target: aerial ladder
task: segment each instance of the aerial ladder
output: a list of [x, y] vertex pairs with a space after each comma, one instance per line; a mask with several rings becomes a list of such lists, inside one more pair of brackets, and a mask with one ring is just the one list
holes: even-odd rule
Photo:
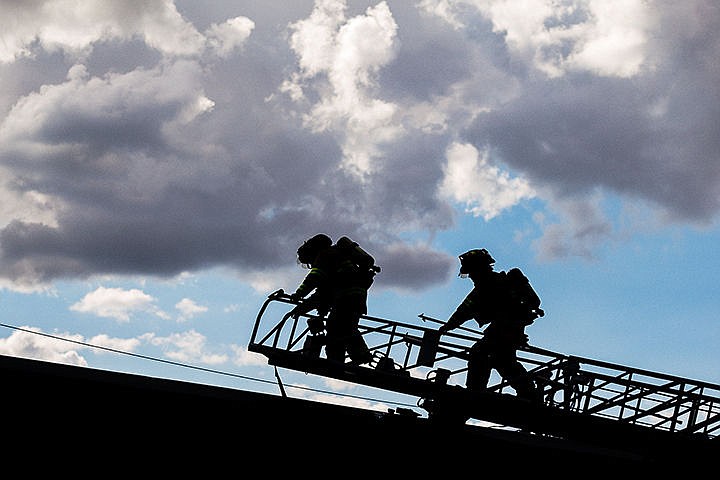
[[[643, 454], [661, 456], [682, 451], [699, 456], [720, 452], [720, 440], [715, 440], [720, 430], [720, 385], [559, 353], [529, 345], [519, 348], [518, 358], [532, 377], [541, 394], [541, 402], [532, 402], [516, 396], [513, 389], [500, 377], [492, 377], [486, 391], [472, 392], [464, 388], [469, 349], [481, 335], [481, 331], [460, 327], [440, 336], [437, 327], [443, 322], [421, 313], [417, 323], [399, 322], [368, 315], [361, 316], [359, 329], [374, 357], [369, 364], [355, 365], [348, 359], [343, 363], [327, 360], [321, 354], [322, 334], [314, 334], [308, 323], [324, 321], [310, 312], [295, 317], [288, 313], [298, 302], [280, 289], [269, 295], [258, 312], [247, 349], [266, 356], [270, 365], [360, 384], [418, 398], [417, 406], [427, 412], [428, 421], [450, 425], [463, 425], [470, 419], [507, 429], [603, 447], [622, 448]], [[394, 414], [421, 414], [407, 409], [397, 409]]]

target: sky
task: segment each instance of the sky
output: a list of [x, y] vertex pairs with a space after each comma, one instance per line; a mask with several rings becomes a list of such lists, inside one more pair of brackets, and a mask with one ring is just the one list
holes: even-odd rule
[[[307, 272], [296, 261], [297, 246], [317, 232], [353, 238], [383, 267], [369, 293], [369, 315], [420, 325], [419, 313], [446, 320], [472, 287], [469, 279], [458, 278], [458, 255], [472, 248], [487, 248], [496, 260], [495, 270], [522, 269], [539, 295], [546, 315], [527, 329], [531, 345], [563, 353], [720, 384], [719, 272], [720, 260], [720, 4], [714, 1], [610, 0], [318, 0], [270, 1], [213, 0], [0, 0], [0, 354], [275, 394], [280, 392], [268, 359], [247, 350], [253, 323], [264, 300], [277, 288], [292, 293]], [[377, 408], [399, 398], [361, 386], [282, 369], [278, 373], [292, 396]]]

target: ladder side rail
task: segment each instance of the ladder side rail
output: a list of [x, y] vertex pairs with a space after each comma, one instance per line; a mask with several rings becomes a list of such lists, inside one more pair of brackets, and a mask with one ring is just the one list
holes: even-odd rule
[[[540, 390], [545, 401], [552, 406], [563, 407], [568, 410], [571, 409], [569, 396], [572, 372], [574, 372], [575, 368], [567, 369], [567, 359], [559, 358], [552, 358], [544, 363], [537, 364], [533, 372], [533, 379]], [[555, 395], [560, 392], [564, 393], [561, 401], [555, 401]]]
[[256, 342], [257, 337], [261, 320], [265, 313], [270, 303], [279, 299], [284, 293], [282, 289], [280, 289], [268, 295], [257, 315], [254, 324], [249, 343], [250, 348], [251, 347], [258, 344], [262, 345], [274, 334], [277, 329], [282, 328], [277, 324], [260, 342]]
[[[286, 344], [282, 348], [289, 351], [299, 344], [310, 331], [308, 327], [303, 328], [299, 327], [300, 318], [322, 318], [317, 315], [314, 315], [307, 312], [300, 314], [296, 318], [290, 317], [286, 314], [271, 328], [258, 343], [257, 338], [262, 317], [266, 314], [269, 304], [275, 301], [279, 301], [291, 305], [297, 305], [302, 302], [292, 300], [281, 289], [269, 295], [260, 310], [256, 318], [255, 324], [251, 335], [250, 348], [257, 345], [265, 345], [272, 337], [271, 347], [276, 349], [280, 348], [280, 343], [283, 331], [286, 327], [290, 318], [292, 318]], [[386, 329], [394, 330], [396, 328], [393, 322], [375, 317], [371, 317], [375, 320], [382, 322], [383, 325], [373, 328], [365, 327], [361, 329], [361, 334], [376, 332]], [[392, 337], [392, 332], [388, 334]]]
[[[391, 350], [393, 346], [402, 345], [404, 344], [402, 338], [396, 337], [390, 337], [386, 342], [379, 343], [372, 345], [368, 345], [370, 352], [379, 352], [386, 357], [391, 358]], [[380, 352], [383, 350], [386, 352]]]
[[385, 353], [386, 357], [391, 358], [391, 346], [399, 344], [405, 344], [402, 338], [397, 336], [397, 325], [393, 325], [390, 332]]
[[[380, 317], [365, 314], [360, 317], [361, 321], [365, 320], [392, 325], [413, 330], [423, 331], [428, 330], [434, 330], [427, 327], [420, 326], [415, 324], [411, 324], [406, 322], [391, 320]], [[447, 334], [451, 334], [454, 332], [450, 332]]]
[[[643, 376], [659, 380], [663, 380], [669, 383], [675, 382], [677, 383], [688, 382], [688, 379], [674, 375], [667, 374], [659, 372], [653, 372], [648, 370], [625, 366], [618, 364], [582, 357], [573, 356], [572, 357], [584, 365], [602, 368], [610, 370], [621, 371], [634, 376]], [[703, 387], [706, 390], [712, 390], [718, 393], [716, 398], [720, 398], [720, 384], [714, 384], [709, 382], [694, 380], [690, 380], [694, 385]], [[542, 350], [533, 346], [532, 349]]]
[[[557, 392], [565, 390], [565, 379], [567, 375], [564, 366], [566, 360], [556, 358], [552, 358], [544, 362], [538, 362], [534, 368], [529, 372], [541, 394], [544, 403], [555, 405], [554, 397]], [[563, 397], [563, 402], [566, 400]]]
[[[385, 348], [384, 356], [388, 357], [392, 357], [394, 352], [392, 348], [401, 344], [405, 346], [403, 353], [402, 369], [407, 371], [423, 366], [412, 360], [417, 357], [417, 352], [422, 344], [422, 337], [398, 331], [403, 327], [409, 330], [424, 332], [431, 329], [425, 327], [386, 320], [381, 318], [364, 315], [360, 319], [369, 322], [374, 322], [382, 324], [376, 327], [372, 327], [362, 324], [358, 326], [362, 334], [368, 341], [372, 336], [385, 335], [389, 338], [381, 343], [366, 341], [372, 351], [380, 351]], [[460, 358], [456, 350], [438, 348], [446, 354], [435, 361], [439, 361], [455, 357]], [[462, 352], [461, 348], [458, 352]]]
[[[456, 379], [467, 371], [467, 361], [468, 355], [466, 349], [460, 348], [453, 349], [448, 347], [438, 346], [434, 364], [432, 368], [434, 370], [441, 368], [449, 371], [448, 383], [451, 383], [450, 378]], [[424, 366], [414, 362], [413, 367], [421, 367]]]
[[[654, 372], [642, 369], [632, 368], [617, 364], [583, 357], [564, 355], [553, 351], [529, 345], [520, 348], [520, 350], [561, 359], [573, 359], [585, 365], [626, 372], [650, 377], [678, 382], [687, 382], [687, 380], [677, 376]], [[251, 336], [251, 344], [255, 341], [257, 333], [257, 326], [267, 307], [268, 303], [275, 300], [290, 304], [295, 304], [281, 289], [269, 295], [257, 317], [255, 327]], [[363, 319], [423, 332], [429, 328], [404, 322], [393, 321], [372, 315], [362, 315]], [[720, 395], [720, 385], [704, 382], [695, 382], [695, 384], [710, 390], [716, 390]], [[452, 332], [448, 332], [444, 335], [461, 339], [477, 340], [477, 338]], [[422, 314], [418, 316], [424, 320], [430, 320], [439, 323], [444, 323]], [[471, 332], [477, 335], [482, 335], [482, 332], [463, 327], [463, 330]]]
[[[677, 426], [683, 423], [682, 418], [691, 412], [692, 406], [687, 405], [687, 399], [683, 400], [681, 396], [674, 396], [658, 392], [654, 392], [652, 399], [645, 396], [638, 397], [634, 415], [628, 416], [620, 419], [627, 423], [633, 423], [647, 425], [653, 428], [673, 432], [677, 431]], [[644, 406], [649, 403], [655, 405], [651, 406]]]
[[[275, 349], [283, 349], [290, 352], [309, 332], [309, 327], [300, 328], [299, 325], [300, 318], [320, 318], [319, 316], [308, 313], [299, 314], [297, 318], [291, 317], [286, 313], [258, 342], [257, 338], [262, 320], [266, 314], [269, 306], [274, 302], [278, 302], [294, 306], [299, 305], [301, 301], [292, 300], [281, 288], [269, 295], [263, 304], [256, 317], [248, 348], [252, 351], [264, 346]], [[282, 339], [283, 332], [289, 322], [290, 326], [285, 345], [281, 348], [280, 343]], [[271, 340], [270, 345], [265, 344]]]
[[[598, 378], [593, 372], [588, 375], [583, 375], [583, 381], [577, 383], [578, 387], [573, 391], [578, 405], [577, 411], [586, 414], [614, 418], [620, 420], [624, 417], [626, 418], [625, 409], [635, 412], [643, 407], [630, 405], [635, 401], [639, 406], [644, 394], [642, 388], [627, 382], [616, 384], [606, 379]], [[639, 390], [640, 394], [631, 394], [632, 389]], [[585, 384], [585, 391], [580, 387]], [[618, 409], [614, 414], [611, 409]]]
[[602, 386], [608, 391], [614, 391], [608, 386], [613, 385], [623, 387], [623, 391], [613, 390], [619, 394], [606, 400], [609, 401], [614, 401], [626, 394], [628, 401], [635, 400], [638, 395], [642, 396], [642, 393], [638, 394], [629, 395], [630, 389], [634, 389], [642, 392], [643, 388], [647, 390], [646, 396], [650, 394], [673, 396], [677, 396], [677, 386], [684, 383], [681, 381], [672, 381], [661, 385], [649, 383], [633, 379], [632, 376], [633, 372], [629, 372], [623, 373], [618, 376], [609, 376], [599, 372], [583, 371], [584, 374], [593, 376], [597, 379], [602, 381]]
[[585, 395], [587, 405], [591, 399], [590, 388], [587, 389], [587, 396], [582, 388], [582, 385], [589, 385], [592, 379], [581, 373], [580, 366], [574, 359], [568, 359], [562, 364], [563, 396], [563, 401], [562, 406], [569, 411], [581, 411], [582, 400]]
[[[404, 342], [404, 340], [397, 332], [398, 326], [391, 321], [377, 318], [366, 318], [363, 316], [361, 319], [365, 318], [366, 320], [376, 321], [382, 323], [378, 326], [374, 327], [370, 327], [362, 324], [358, 324], [358, 330], [360, 331], [360, 335], [365, 339], [370, 351], [378, 351], [385, 349], [384, 356], [390, 357], [392, 346], [400, 344]], [[370, 336], [387, 336], [387, 340], [382, 343], [374, 344], [367, 340], [373, 338]]]
[[[438, 347], [438, 351], [439, 355], [436, 356], [436, 363], [441, 363], [446, 360], [455, 359], [466, 360], [470, 345], [464, 346], [459, 346], [446, 341], [441, 341]], [[551, 360], [540, 361], [530, 358], [519, 358], [520, 361], [533, 365], [532, 372], [537, 371], [553, 362], [559, 363], [568, 357], [548, 350], [531, 347], [521, 349], [537, 356], [552, 356]], [[428, 330], [436, 330], [429, 328], [401, 322], [394, 322], [378, 317], [367, 315], [363, 315], [360, 319], [405, 327], [407, 329], [424, 333]], [[472, 341], [476, 341], [478, 337], [475, 337], [454, 332], [448, 332], [444, 335], [453, 340]], [[405, 332], [404, 337], [411, 345], [419, 346], [422, 342], [422, 338]], [[409, 370], [421, 366], [407, 359], [403, 364], [403, 368]], [[467, 368], [452, 370], [452, 374], [463, 373]], [[482, 335], [482, 332], [465, 329], [463, 330]], [[406, 352], [406, 358], [410, 359], [412, 352]], [[433, 320], [431, 317], [421, 315], [421, 318]], [[499, 385], [490, 385], [488, 389], [497, 388]], [[451, 345], [451, 349], [443, 348], [443, 345]], [[386, 346], [395, 345], [392, 342]]]
[[[720, 406], [719, 402], [709, 399], [698, 397], [694, 397], [692, 401], [692, 410], [688, 416], [685, 428], [681, 431], [693, 433], [702, 433], [709, 435], [720, 427]], [[717, 424], [717, 426], [711, 430], [709, 428], [712, 424]]]
[[[564, 374], [557, 376], [563, 380], [563, 393], [565, 397], [560, 405], [568, 410], [576, 408], [578, 412], [590, 412], [592, 408], [603, 405], [608, 402], [608, 395], [601, 392], [612, 392], [613, 390], [610, 386], [618, 382], [618, 375], [611, 376], [592, 370], [582, 369], [581, 364], [587, 359], [575, 356], [558, 356], [565, 359], [562, 365]], [[615, 365], [604, 362], [599, 362], [601, 367], [606, 368], [610, 366], [615, 369]], [[624, 371], [619, 376], [628, 375]]]
[[[615, 384], [607, 381], [603, 383], [602, 391], [616, 394], [609, 397], [597, 395], [593, 397], [598, 401], [594, 405], [584, 410], [585, 413], [592, 414], [598, 413], [601, 411], [606, 411], [615, 408], [619, 408], [619, 413], [614, 416], [619, 420], [625, 418], [625, 410], [636, 411], [641, 407], [630, 406], [630, 402], [638, 402], [639, 406], [639, 400], [647, 396], [647, 389], [643, 384], [635, 385], [629, 382], [623, 382]], [[618, 389], [612, 388], [612, 384], [623, 388]]]
[[[629, 417], [624, 417], [626, 422], [634, 422], [644, 417], [657, 417], [659, 421], [658, 425], [663, 425], [672, 420], [679, 421], [681, 417], [691, 411], [692, 407], [686, 405], [694, 399], [703, 400], [714, 403], [718, 400], [703, 394], [703, 389], [697, 386], [678, 394], [677, 387], [686, 388], [682, 382], [676, 385], [674, 381], [661, 385], [654, 385], [641, 382], [633, 381], [635, 387], [639, 389], [637, 394], [629, 394], [624, 398], [627, 402], [638, 400], [638, 405], [635, 410], [635, 414]], [[619, 395], [613, 399], [609, 399], [592, 407], [585, 409], [586, 413], [594, 414], [615, 406], [623, 397]], [[674, 405], [676, 406], [676, 412], [668, 417], [659, 414]], [[639, 402], [640, 400], [653, 405], [650, 407], [643, 407]], [[674, 425], [668, 429], [675, 431], [678, 427]], [[628, 381], [623, 380], [618, 382], [630, 385]], [[618, 416], [620, 421], [624, 416]]]
[[591, 392], [595, 390], [597, 387], [594, 383], [598, 380], [592, 375], [587, 383], [588, 386], [585, 392], [579, 393], [580, 397], [582, 397], [578, 399], [578, 411], [582, 412], [586, 412], [590, 409], [591, 399]]
[[[624, 383], [626, 388], [615, 397], [585, 409], [585, 413], [598, 414], [603, 410], [618, 406], [622, 403], [621, 414], [611, 416], [627, 423], [641, 423], [659, 428], [671, 421], [672, 426], [663, 428], [672, 431], [676, 431], [678, 422], [681, 416], [687, 414], [692, 411], [693, 407], [687, 405], [689, 398], [683, 401], [672, 388], [674, 381], [662, 386], [654, 386], [643, 383], [636, 385], [638, 393], [631, 393], [632, 378]], [[675, 406], [675, 414], [666, 416], [660, 414], [672, 406]], [[625, 416], [624, 410], [628, 407], [636, 413], [630, 416]], [[654, 405], [648, 408], [644, 407], [641, 402], [649, 402]], [[698, 396], [691, 391], [685, 391], [684, 395]], [[656, 418], [655, 422], [649, 421], [640, 422], [641, 419], [651, 419]], [[629, 403], [635, 401], [637, 406], [630, 407]]]
[[[584, 404], [581, 410], [592, 413], [606, 407], [610, 406], [602, 396], [594, 395], [598, 389], [608, 388], [611, 383], [625, 384], [631, 382], [637, 387], [644, 385], [649, 389], [648, 394], [659, 394], [658, 392], [663, 391], [672, 396], [677, 395], [677, 384], [689, 384], [688, 380], [681, 377], [634, 368], [630, 368], [617, 364], [590, 359], [583, 357], [569, 356], [589, 366], [615, 370], [622, 370], [626, 372], [614, 378], [601, 373], [584, 370], [580, 374], [589, 374], [595, 376], [588, 388], [588, 394], [585, 398]], [[692, 381], [694, 385], [693, 390], [700, 388], [701, 399], [709, 404], [715, 404], [720, 401], [720, 385], [699, 381]], [[629, 376], [630, 374], [650, 377], [654, 381], [666, 380], [664, 385], [658, 385], [653, 383], [641, 382], [634, 378], [621, 378], [625, 375]], [[713, 396], [704, 390], [719, 394]], [[597, 379], [606, 379], [601, 383], [597, 383]], [[593, 407], [593, 400], [598, 401], [597, 405]], [[529, 350], [537, 350], [534, 346]]]
[[[720, 402], [712, 400], [708, 400], [704, 399], [698, 399], [698, 418], [694, 419], [692, 426], [686, 430], [694, 433], [701, 432], [714, 436], [714, 432], [720, 428]], [[712, 428], [710, 427], [716, 425]]]
[[[418, 332], [422, 335], [427, 331], [435, 329], [403, 322], [392, 321], [379, 317], [368, 315], [362, 315], [359, 329], [363, 330], [363, 336], [368, 336], [372, 333], [377, 333], [389, 335], [390, 339], [386, 342], [379, 345], [375, 344], [371, 349], [376, 351], [385, 348], [385, 356], [392, 357], [393, 353], [391, 348], [404, 342], [406, 348], [403, 354], [402, 369], [407, 371], [423, 366], [412, 360], [412, 354], [417, 352], [422, 344], [422, 337], [413, 335], [409, 333], [399, 333], [399, 329], [405, 329], [409, 331]], [[444, 356], [435, 361], [439, 361], [451, 358], [456, 356], [455, 351], [446, 349]], [[368, 327], [365, 323], [380, 323], [381, 327]], [[390, 332], [384, 331], [389, 328]], [[368, 341], [368, 345], [372, 344]]]
[[410, 367], [410, 359], [413, 347], [413, 345], [409, 342], [403, 339], [406, 346], [405, 355], [401, 364], [403, 369], [408, 370], [418, 365], [416, 364]]
[[[671, 397], [666, 400], [658, 403], [653, 407], [645, 409], [638, 409], [636, 414], [630, 417], [626, 417], [621, 420], [632, 423], [638, 422], [642, 419], [646, 419], [645, 422], [651, 424], [656, 427], [666, 429], [670, 431], [676, 431], [678, 423], [682, 423], [680, 418], [691, 411], [693, 407], [689, 406], [682, 407], [687, 401], [680, 401], [676, 398]], [[673, 410], [672, 414], [666, 415], [662, 414], [671, 409]], [[654, 418], [658, 420], [654, 423], [650, 422]], [[667, 428], [662, 426], [668, 424]]]
[[[711, 434], [719, 429], [720, 429], [720, 409], [718, 409], [714, 401], [713, 404], [708, 407], [708, 415], [705, 420], [696, 422], [691, 428], [683, 429], [685, 431], [693, 433], [704, 432], [709, 435], [715, 436]], [[712, 405], [715, 405], [715, 411], [718, 412], [713, 415], [710, 414], [712, 410]], [[715, 427], [711, 429], [709, 428], [715, 424]]]
[[622, 392], [615, 391], [610, 387], [614, 382], [597, 374], [596, 372], [591, 372], [583, 371], [584, 375], [591, 380], [585, 383], [589, 384], [584, 391], [579, 389], [575, 393], [583, 398], [585, 402], [581, 402], [579, 398], [577, 403], [584, 403], [583, 408], [578, 411], [589, 414], [593, 414], [595, 409], [601, 410], [608, 401], [608, 396], [601, 393], [606, 392], [617, 393], [616, 397], [622, 395]]
[[[696, 412], [697, 406], [694, 402], [683, 402], [676, 411], [676, 414], [669, 417], [664, 417], [656, 415], [660, 420], [655, 425], [659, 427], [664, 425], [670, 423], [668, 430], [675, 432], [689, 431], [692, 429], [690, 420]], [[688, 425], [684, 427], [681, 426], [687, 422]], [[696, 423], [693, 419], [692, 424]]]
[[[633, 399], [638, 399], [643, 396], [643, 387], [631, 387], [632, 377], [632, 372], [628, 376], [628, 383], [626, 384], [622, 394], [617, 399], [620, 404], [620, 410], [618, 416], [618, 420], [622, 419], [625, 415], [625, 409], [629, 406], [629, 402], [633, 401]], [[639, 392], [639, 393], [630, 395], [631, 390]], [[624, 401], [619, 401], [624, 398]]]
[[[378, 319], [382, 324], [374, 327], [358, 324], [358, 330], [365, 341], [371, 353], [385, 349], [384, 356], [390, 357], [392, 346], [402, 343], [404, 339], [397, 334], [397, 326], [386, 320]], [[377, 337], [383, 338], [381, 342], [373, 341]]]
[[[552, 359], [549, 361], [543, 361], [532, 358], [525, 358], [517, 357], [520, 362], [526, 369], [528, 374], [534, 379], [537, 377], [539, 372], [547, 368], [551, 361], [555, 361], [558, 359]], [[501, 378], [497, 383], [490, 383], [487, 388], [488, 391], [501, 392], [510, 386], [510, 382], [506, 379]], [[544, 376], [541, 381], [546, 382]]]
[[674, 432], [677, 428], [677, 423], [681, 417], [687, 414], [686, 421], [686, 425], [683, 430], [690, 428], [696, 423], [698, 417], [700, 405], [703, 403], [697, 397], [703, 395], [704, 388], [701, 386], [692, 387], [688, 390], [686, 392], [684, 384], [681, 388], [683, 394], [678, 396], [673, 417], [673, 422], [670, 429]]
[[[702, 402], [696, 399], [692, 399], [692, 409], [688, 417], [687, 422], [685, 429], [691, 428], [695, 425], [698, 420], [701, 410], [702, 406]], [[702, 389], [700, 386], [700, 392], [702, 395]]]
[[[720, 413], [717, 407], [720, 400], [714, 393], [720, 393], [720, 386], [707, 382], [694, 382], [680, 377], [581, 357], [564, 355], [544, 349], [528, 345], [520, 348], [518, 358], [527, 368], [528, 372], [542, 383], [543, 398], [551, 399], [558, 391], [563, 391], [563, 402], [554, 404], [569, 409], [576, 405], [581, 413], [613, 418], [628, 423], [647, 424], [673, 431], [701, 432], [710, 433], [720, 428]], [[403, 322], [398, 322], [371, 315], [362, 315], [359, 326], [362, 336], [374, 340], [367, 345], [375, 351], [383, 351], [388, 358], [398, 351], [398, 346], [404, 345], [402, 369], [408, 371], [429, 365], [415, 362], [422, 339], [409, 333], [398, 332], [401, 328], [420, 333], [435, 329]], [[306, 313], [293, 317], [286, 315], [258, 342], [261, 322], [267, 317], [269, 305], [276, 301], [288, 304], [300, 304], [278, 289], [267, 297], [256, 317], [250, 339], [250, 347], [256, 347], [269, 341], [274, 349], [287, 337], [287, 351], [292, 350], [309, 332], [309, 328], [300, 326], [299, 319], [317, 317]], [[472, 336], [457, 332], [447, 332], [439, 343], [435, 360], [442, 365], [447, 362], [466, 362], [471, 345], [462, 344], [476, 341], [482, 332], [464, 329], [477, 336]], [[565, 370], [570, 360], [583, 364], [583, 369]], [[509, 384], [503, 381], [489, 387], [502, 391]], [[455, 368], [450, 370], [453, 375], [465, 373], [468, 368]], [[612, 375], [592, 369], [608, 369], [620, 373]], [[369, 326], [372, 321], [380, 325]], [[664, 379], [662, 384], [652, 383]], [[647, 377], [642, 381], [636, 377]]]
[[[451, 372], [450, 377], [455, 378], [466, 371], [468, 367], [460, 368], [447, 368], [451, 362], [456, 362], [466, 364], [468, 357], [468, 353], [471, 346], [477, 338], [472, 337], [452, 332], [448, 332], [445, 339], [441, 338], [437, 345], [434, 362], [434, 368], [445, 368]], [[410, 333], [403, 333], [403, 337], [406, 342], [418, 350], [424, 341], [422, 335], [414, 335]], [[414, 329], [422, 331], [424, 335], [426, 330], [432, 330], [425, 327], [420, 327], [414, 326]], [[424, 366], [417, 363], [411, 363], [407, 366], [414, 368]], [[457, 342], [453, 342], [449, 340], [456, 340]], [[464, 344], [458, 342], [466, 342]], [[413, 358], [417, 359], [417, 355]]]
[[[685, 384], [684, 382], [680, 384], [679, 383], [678, 387], [681, 393], [678, 394], [674, 400], [675, 406], [670, 425], [670, 430], [675, 431], [677, 426], [678, 420], [680, 413], [680, 408], [683, 401], [683, 395], [685, 388]], [[695, 387], [696, 389], [701, 387]]]

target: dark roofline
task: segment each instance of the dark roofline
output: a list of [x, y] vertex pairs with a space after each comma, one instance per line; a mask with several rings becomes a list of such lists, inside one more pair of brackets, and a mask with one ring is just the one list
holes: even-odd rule
[[[427, 473], [428, 462], [452, 461], [458, 468], [508, 458], [523, 459], [513, 465], [513, 472], [545, 470], [559, 464], [573, 464], [647, 468], [647, 461], [620, 451], [604, 450], [548, 437], [475, 426], [440, 426], [423, 417], [363, 409], [220, 387], [0, 355], [0, 375], [5, 414], [13, 417], [13, 429], [4, 431], [6, 438], [12, 438], [16, 454], [35, 452], [43, 455], [78, 455], [85, 461], [102, 459], [113, 464], [143, 460], [156, 462], [169, 454], [175, 461], [211, 462], [239, 469], [270, 464], [274, 472], [289, 471], [314, 458], [354, 461], [353, 472], [394, 469], [398, 473]], [[163, 468], [183, 468], [175, 462]]]

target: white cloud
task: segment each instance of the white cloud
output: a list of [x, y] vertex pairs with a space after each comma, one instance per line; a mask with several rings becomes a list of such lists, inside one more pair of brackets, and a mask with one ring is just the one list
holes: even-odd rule
[[462, 9], [471, 5], [493, 22], [493, 31], [503, 35], [508, 46], [515, 54], [532, 59], [535, 67], [552, 77], [560, 76], [570, 70], [582, 70], [605, 76], [627, 77], [638, 73], [646, 60], [645, 48], [649, 26], [651, 9], [648, 3], [642, 0], [590, 0], [584, 1], [566, 0], [560, 1], [546, 0], [425, 0], [420, 4], [424, 10], [445, 20], [456, 28], [472, 26], [463, 20]]
[[300, 75], [308, 78], [321, 73], [330, 68], [333, 63], [336, 49], [335, 42], [337, 31], [345, 20], [346, 2], [341, 0], [326, 0], [317, 2], [310, 16], [306, 19], [295, 22], [291, 27], [293, 32], [290, 38], [290, 46], [298, 55], [299, 64], [302, 71]]
[[232, 345], [231, 348], [234, 353], [232, 361], [236, 366], [260, 366], [267, 365], [267, 357], [258, 353], [248, 351], [246, 347], [236, 345]]
[[211, 49], [217, 55], [221, 57], [227, 57], [237, 49], [241, 47], [251, 34], [255, 26], [253, 21], [245, 17], [236, 17], [226, 21], [221, 24], [214, 24], [207, 30], [206, 35], [208, 43]]
[[182, 300], [175, 304], [175, 308], [180, 311], [179, 321], [184, 321], [188, 320], [201, 313], [207, 312], [208, 308], [204, 306], [199, 305], [192, 300], [187, 298], [183, 298]]
[[215, 365], [226, 363], [229, 359], [226, 354], [218, 354], [207, 351], [207, 337], [194, 330], [185, 332], [175, 333], [165, 337], [158, 337], [151, 334], [144, 335], [142, 338], [151, 344], [163, 348], [165, 356], [175, 361], [184, 362], [199, 362], [204, 364]]
[[535, 193], [526, 180], [519, 178], [511, 178], [509, 174], [488, 163], [486, 152], [479, 152], [473, 145], [456, 143], [447, 148], [447, 162], [443, 170], [445, 175], [440, 186], [440, 194], [454, 201], [464, 204], [467, 212], [471, 213], [475, 216], [481, 216], [486, 220], [493, 218], [523, 200], [533, 198]]
[[[123, 352], [133, 352], [141, 343], [139, 339], [135, 338], [116, 338], [110, 337], [106, 334], [100, 334], [92, 337], [87, 340], [87, 343], [96, 346]], [[93, 349], [94, 353], [99, 354], [105, 351], [102, 349]]]
[[96, 43], [111, 40], [126, 41], [136, 37], [144, 39], [147, 45], [167, 55], [196, 55], [203, 52], [205, 42], [204, 37], [178, 13], [172, 0], [156, 0], [148, 2], [139, 0], [119, 2], [111, 0], [85, 0], [81, 2], [70, 2], [63, 0], [48, 0], [41, 2], [23, 2], [22, 8], [11, 2], [0, 3], [0, 29], [3, 40], [0, 44], [0, 62], [11, 62], [20, 57], [32, 55], [35, 42], [49, 52], [59, 51], [78, 56], [87, 55]]
[[85, 295], [82, 299], [71, 306], [70, 310], [84, 313], [88, 313], [103, 317], [112, 318], [122, 322], [128, 322], [133, 314], [139, 312], [150, 313], [162, 317], [168, 316], [157, 309], [154, 304], [155, 300], [153, 297], [137, 289], [126, 290], [119, 288], [112, 288], [98, 287], [96, 290]]
[[365, 15], [359, 15], [346, 21], [344, 15], [345, 1], [318, 1], [310, 18], [293, 23], [290, 45], [298, 56], [301, 69], [282, 87], [294, 100], [299, 100], [306, 83], [316, 77], [314, 87], [319, 98], [305, 118], [307, 125], [315, 131], [332, 131], [344, 137], [342, 148], [344, 153], [343, 166], [352, 173], [362, 176], [373, 171], [373, 163], [378, 154], [377, 145], [395, 139], [403, 129], [395, 122], [396, 105], [374, 97], [375, 75], [394, 58], [397, 27], [386, 1], [366, 10]]
[[[20, 330], [16, 330], [8, 338], [0, 338], [0, 354], [48, 361], [83, 366], [89, 365], [84, 357], [78, 353], [76, 344]], [[67, 334], [56, 336], [75, 341], [83, 341], [82, 335], [73, 335]], [[21, 327], [22, 329], [34, 332], [41, 332], [40, 328], [30, 327]]]
[[567, 68], [587, 70], [606, 76], [629, 77], [639, 72], [646, 61], [646, 47], [650, 16], [649, 3], [639, 0], [595, 0], [590, 2], [589, 7], [593, 21], [582, 33], [582, 37], [577, 39], [577, 48], [568, 56]]

